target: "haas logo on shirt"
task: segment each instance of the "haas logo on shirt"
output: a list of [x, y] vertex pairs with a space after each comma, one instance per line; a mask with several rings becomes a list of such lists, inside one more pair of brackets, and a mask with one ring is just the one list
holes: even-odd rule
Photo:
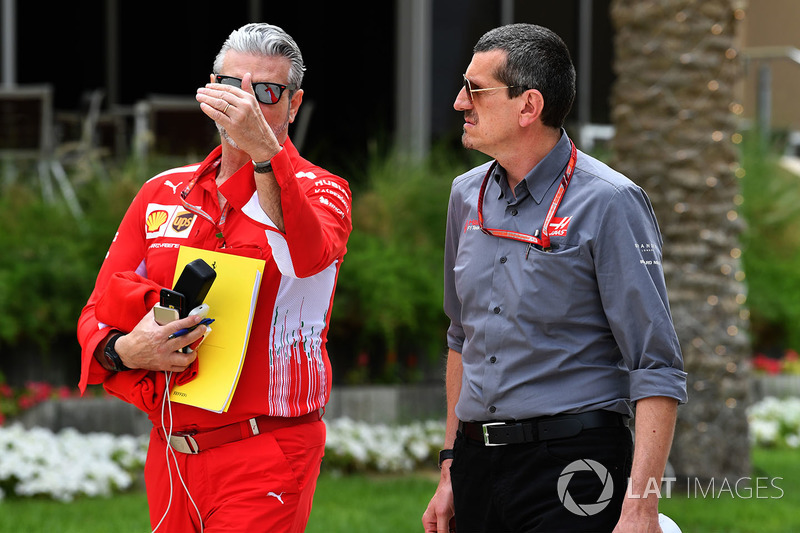
[[548, 232], [550, 236], [557, 236], [561, 237], [566, 236], [568, 227], [571, 220], [572, 216], [571, 216], [561, 218], [557, 217], [553, 217], [550, 223]]

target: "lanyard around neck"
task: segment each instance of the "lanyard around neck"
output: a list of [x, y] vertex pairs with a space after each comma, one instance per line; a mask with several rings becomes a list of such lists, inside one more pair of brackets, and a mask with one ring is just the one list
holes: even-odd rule
[[547, 212], [541, 233], [537, 230], [534, 235], [530, 235], [509, 230], [485, 228], [483, 221], [483, 202], [488, 181], [498, 161], [494, 161], [485, 175], [480, 189], [477, 208], [479, 225], [482, 232], [488, 235], [515, 240], [537, 246], [548, 253], [551, 249], [549, 230], [552, 219], [557, 211], [573, 175], [577, 158], [577, 151], [574, 143], [570, 140], [571, 151], [570, 158], [560, 182], [559, 186]]
[[180, 195], [181, 203], [186, 210], [204, 219], [213, 225], [217, 232], [216, 237], [222, 241], [221, 247], [225, 248], [225, 240], [223, 234], [222, 227], [224, 226], [227, 215], [230, 209], [230, 204], [226, 203], [222, 210], [219, 222], [217, 221], [201, 207], [196, 205], [190, 204], [187, 200], [189, 193], [193, 190], [201, 176], [213, 171], [216, 172], [220, 163], [220, 159], [216, 159], [204, 172], [195, 174]]

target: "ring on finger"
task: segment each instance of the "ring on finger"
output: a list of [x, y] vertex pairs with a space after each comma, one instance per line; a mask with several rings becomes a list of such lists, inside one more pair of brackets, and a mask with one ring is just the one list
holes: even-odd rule
[[226, 114], [227, 110], [230, 106], [232, 104], [228, 103], [227, 104], [221, 113]]

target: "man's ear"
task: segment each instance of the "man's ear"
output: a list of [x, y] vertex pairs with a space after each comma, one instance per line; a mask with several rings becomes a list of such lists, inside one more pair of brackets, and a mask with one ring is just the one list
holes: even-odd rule
[[214, 73], [211, 73], [210, 76], [210, 83], [215, 83], [216, 81], [216, 77]]
[[303, 99], [303, 89], [299, 89], [294, 92], [290, 101], [289, 116], [289, 121], [290, 123], [294, 122], [295, 118]]
[[544, 103], [544, 99], [540, 91], [535, 89], [531, 89], [524, 92], [521, 96], [523, 104], [519, 114], [519, 123], [521, 127], [526, 127], [539, 120], [543, 111]]

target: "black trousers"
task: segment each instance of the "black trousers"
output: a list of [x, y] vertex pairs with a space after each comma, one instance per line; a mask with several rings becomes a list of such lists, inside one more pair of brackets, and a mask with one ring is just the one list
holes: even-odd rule
[[632, 462], [632, 437], [628, 427], [606, 427], [584, 430], [575, 437], [530, 443], [490, 447], [466, 438], [459, 432], [454, 447], [454, 458], [451, 467], [457, 533], [546, 532], [611, 532], [617, 523], [625, 495]]

